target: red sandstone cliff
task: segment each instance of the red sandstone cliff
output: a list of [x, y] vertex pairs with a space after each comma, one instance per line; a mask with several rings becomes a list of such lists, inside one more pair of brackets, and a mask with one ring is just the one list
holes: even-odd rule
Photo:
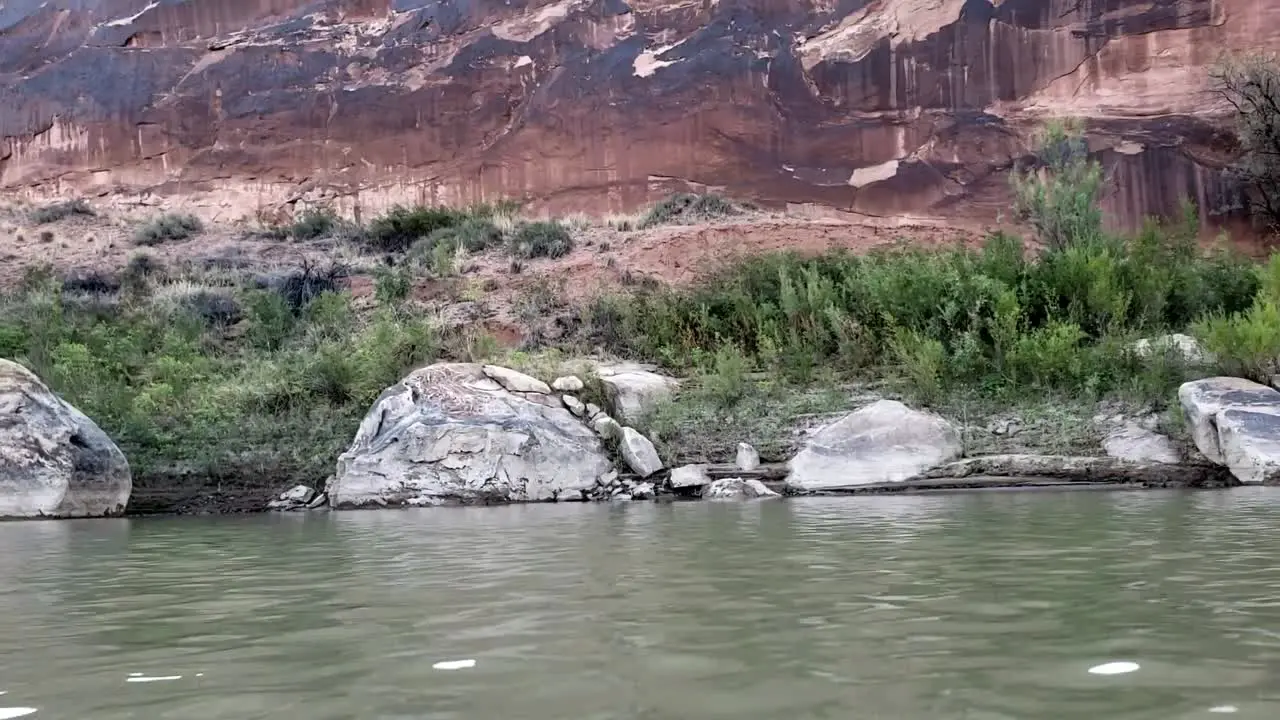
[[1233, 204], [1220, 172], [1225, 142], [1205, 71], [1223, 51], [1274, 46], [1280, 37], [1279, 0], [409, 0], [10, 0], [0, 5], [0, 189], [32, 193], [180, 193], [246, 211], [306, 197], [369, 210], [396, 201], [458, 202], [517, 195], [554, 210], [624, 211], [650, 200], [672, 183], [707, 184], [766, 202], [817, 202], [871, 214], [917, 213], [992, 217], [1008, 206], [1003, 172], [1025, 151], [1025, 136], [1044, 115], [1087, 116], [1094, 145], [1116, 178], [1110, 211], [1120, 219], [1172, 210], [1187, 195], [1211, 211]]

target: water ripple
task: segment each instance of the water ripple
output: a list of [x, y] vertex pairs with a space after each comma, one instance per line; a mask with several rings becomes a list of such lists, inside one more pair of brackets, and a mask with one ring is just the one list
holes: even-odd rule
[[[1280, 703], [1271, 678], [1280, 662], [1280, 548], [1266, 541], [1280, 513], [1280, 493], [1254, 489], [1215, 493], [1004, 493], [805, 500], [748, 504], [572, 505], [232, 518], [0, 524], [0, 681], [6, 703], [50, 717], [225, 719], [492, 718], [635, 720], [678, 718], [753, 720], [883, 717], [898, 720], [1101, 717], [1111, 720], [1167, 720], [1229, 713], [1242, 719], [1277, 717]], [[1098, 675], [1089, 669], [1120, 662], [1135, 663], [1134, 672]]]

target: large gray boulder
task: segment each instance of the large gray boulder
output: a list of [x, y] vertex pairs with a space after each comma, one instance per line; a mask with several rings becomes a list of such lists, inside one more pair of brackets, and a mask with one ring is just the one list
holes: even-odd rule
[[1215, 377], [1184, 383], [1179, 389], [1179, 401], [1190, 428], [1193, 441], [1201, 453], [1212, 462], [1227, 467], [1234, 476], [1243, 483], [1271, 483], [1280, 480], [1280, 391], [1245, 379], [1230, 377]]
[[624, 460], [634, 473], [644, 479], [662, 470], [664, 465], [651, 441], [642, 434], [630, 427], [623, 427], [621, 431], [620, 450]]
[[659, 374], [642, 366], [633, 364], [621, 364], [609, 366], [599, 366], [597, 372], [615, 414], [622, 424], [632, 424], [642, 419], [662, 401], [669, 398], [678, 384], [675, 379]]
[[509, 375], [477, 364], [445, 363], [418, 369], [382, 393], [362, 423], [349, 449], [339, 457], [336, 475], [328, 491], [334, 508], [497, 502], [548, 501], [563, 498], [579, 498], [612, 466], [599, 437], [553, 398], [508, 390], [506, 386], [518, 386]]
[[130, 497], [132, 485], [130, 468], [124, 454], [93, 421], [54, 394], [36, 375], [20, 365], [0, 359], [0, 518], [75, 517], [97, 517], [122, 514]]
[[881, 400], [856, 411], [819, 430], [789, 463], [788, 487], [800, 491], [818, 491], [906, 480], [934, 466], [951, 461], [960, 456], [962, 449], [959, 433], [953, 425], [937, 415], [912, 409], [897, 401]]

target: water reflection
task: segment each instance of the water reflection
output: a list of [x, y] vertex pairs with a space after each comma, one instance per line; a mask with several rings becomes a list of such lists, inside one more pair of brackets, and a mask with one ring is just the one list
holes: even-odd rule
[[[2, 524], [0, 537], [0, 691], [0, 707], [35, 707], [46, 717], [229, 719], [277, 718], [732, 718], [740, 720], [882, 717], [898, 720], [1103, 717], [1118, 720], [1187, 718], [1228, 713], [1237, 718], [1274, 717], [1280, 710], [1280, 687], [1271, 681], [1280, 662], [1280, 547], [1266, 541], [1280, 506], [1280, 495], [1259, 489], [1209, 493], [987, 493], [750, 503], [562, 505], [233, 518]], [[1126, 673], [1089, 672], [1118, 663], [1133, 663]]]

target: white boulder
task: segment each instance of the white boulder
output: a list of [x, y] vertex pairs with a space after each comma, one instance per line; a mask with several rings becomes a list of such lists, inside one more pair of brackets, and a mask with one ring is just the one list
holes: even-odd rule
[[511, 377], [473, 363], [441, 363], [418, 369], [382, 393], [362, 423], [349, 449], [339, 457], [336, 475], [328, 489], [331, 506], [339, 508], [482, 502], [547, 501], [581, 495], [612, 467], [600, 439], [566, 409], [526, 398], [493, 377]]
[[1218, 427], [1218, 415], [1228, 408], [1280, 413], [1280, 391], [1245, 379], [1232, 377], [1213, 377], [1184, 383], [1179, 387], [1178, 398], [1196, 447], [1206, 458], [1215, 463], [1225, 465], [1226, 461], [1220, 446]]
[[729, 500], [771, 498], [780, 497], [780, 494], [770, 489], [757, 479], [725, 478], [713, 482], [704, 489], [702, 495], [703, 499], [718, 500]]
[[132, 490], [131, 470], [123, 453], [93, 421], [53, 393], [36, 375], [17, 363], [0, 359], [0, 518], [89, 517], [116, 515], [124, 512]]
[[663, 469], [664, 465], [651, 441], [642, 434], [630, 427], [623, 427], [621, 431], [620, 447], [623, 458], [633, 472], [642, 478], [646, 478]]
[[585, 386], [582, 380], [575, 376], [563, 376], [555, 379], [552, 384], [552, 388], [560, 392], [569, 393], [574, 393], [582, 391]]
[[634, 423], [641, 419], [659, 403], [670, 397], [677, 384], [675, 379], [657, 373], [638, 365], [623, 364], [612, 366], [601, 366], [597, 371], [615, 414], [624, 423]]
[[738, 444], [736, 455], [736, 466], [740, 471], [749, 472], [756, 470], [760, 464], [760, 459], [759, 454], [753, 446], [745, 442]]
[[672, 488], [677, 488], [699, 487], [708, 485], [712, 482], [709, 476], [705, 465], [697, 464], [691, 464], [671, 469], [669, 483]]
[[937, 465], [956, 459], [962, 452], [961, 436], [953, 425], [936, 414], [911, 409], [898, 401], [880, 400], [845, 416], [815, 433], [789, 464], [788, 486], [801, 491], [815, 491], [905, 480]]

